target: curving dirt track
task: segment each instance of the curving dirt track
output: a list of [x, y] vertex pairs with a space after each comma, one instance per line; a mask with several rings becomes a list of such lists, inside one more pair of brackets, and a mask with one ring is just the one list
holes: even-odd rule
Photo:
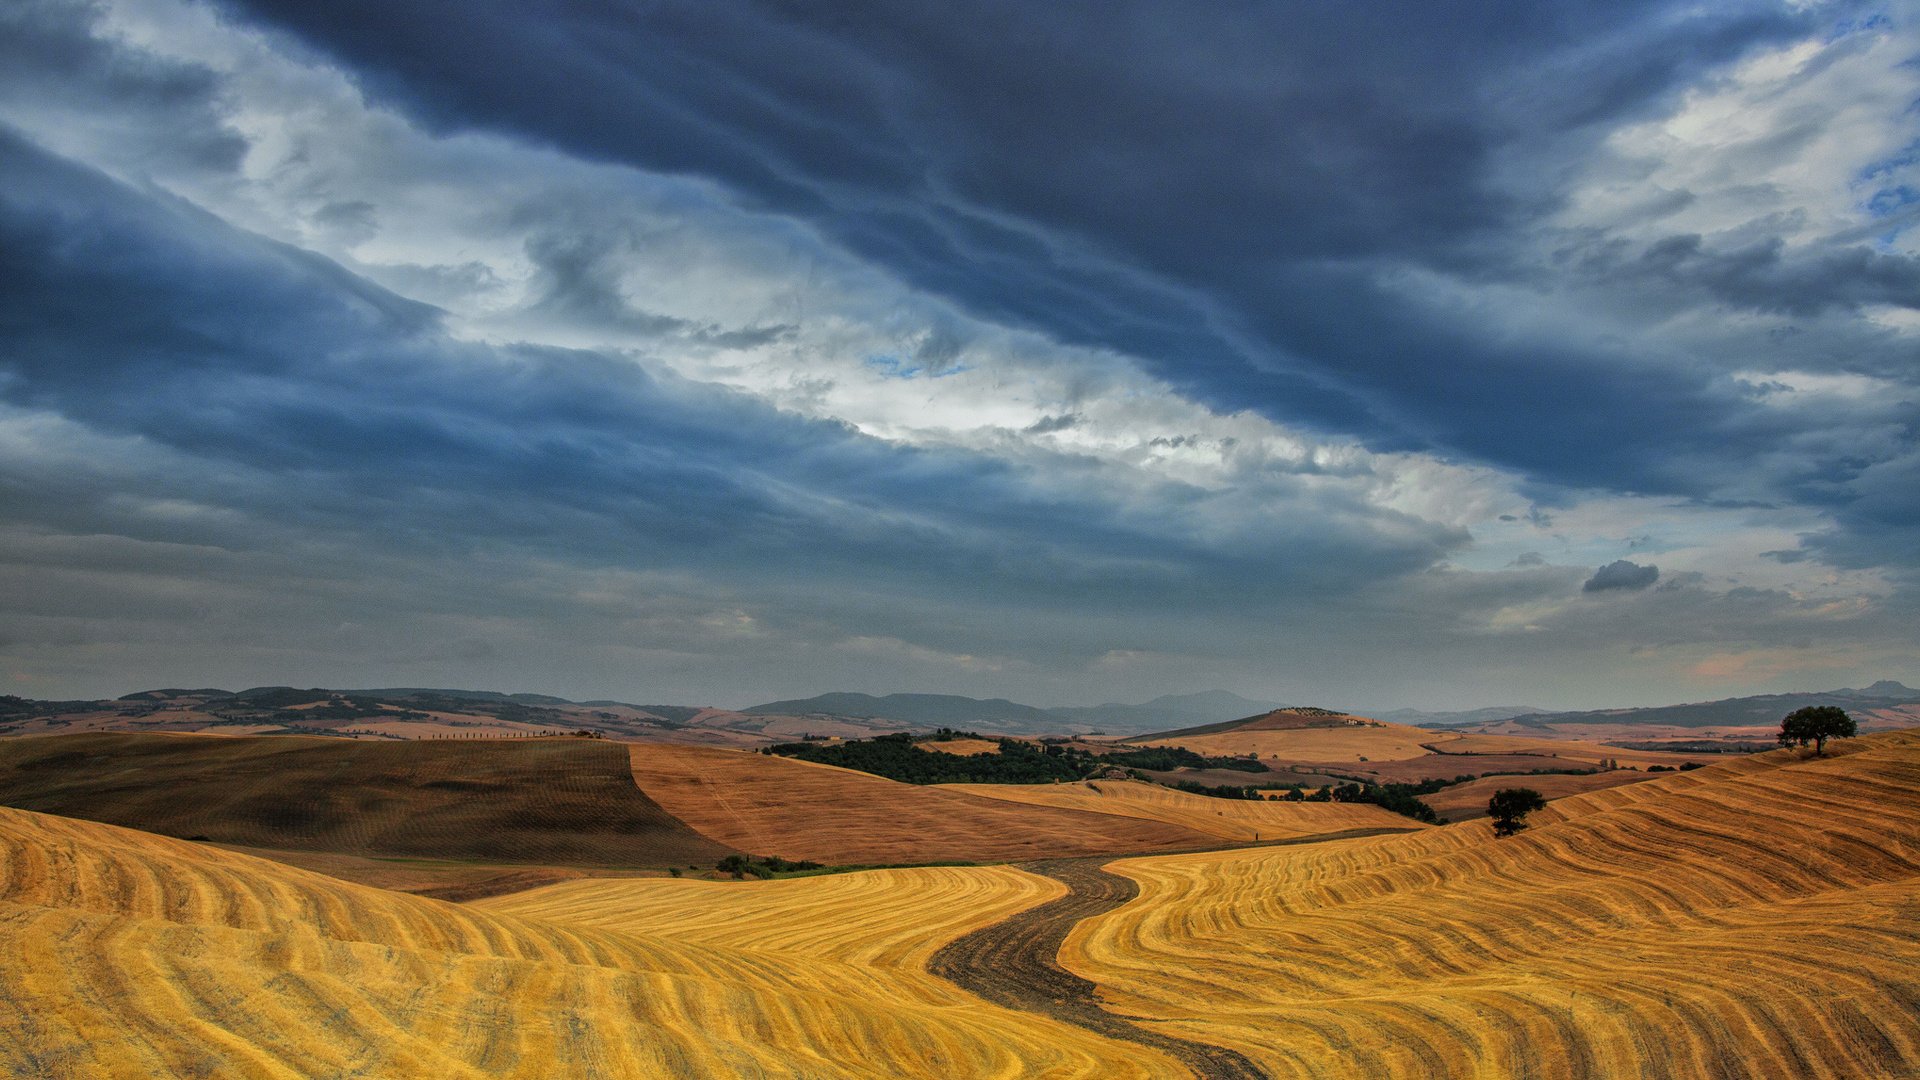
[[1081, 920], [1112, 910], [1138, 895], [1135, 882], [1100, 868], [1105, 858], [1051, 860], [1021, 864], [1021, 868], [1065, 883], [1070, 894], [958, 938], [938, 951], [928, 963], [928, 970], [998, 1005], [1045, 1015], [1109, 1037], [1139, 1043], [1171, 1054], [1205, 1080], [1260, 1080], [1266, 1075], [1237, 1051], [1172, 1037], [1133, 1024], [1100, 1008], [1093, 983], [1061, 968], [1055, 958], [1068, 932]]
[[[1175, 1056], [1203, 1080], [1263, 1080], [1268, 1075], [1240, 1052], [1175, 1037], [1133, 1023], [1100, 1007], [1095, 984], [1061, 968], [1056, 958], [1067, 935], [1078, 922], [1118, 908], [1139, 894], [1135, 881], [1103, 870], [1107, 857], [1031, 861], [1018, 867], [1066, 883], [1070, 894], [953, 940], [933, 955], [926, 969], [998, 1005], [1038, 1013], [1111, 1037], [1149, 1046]], [[1254, 846], [1276, 847], [1406, 831], [1372, 828], [1288, 839]]]

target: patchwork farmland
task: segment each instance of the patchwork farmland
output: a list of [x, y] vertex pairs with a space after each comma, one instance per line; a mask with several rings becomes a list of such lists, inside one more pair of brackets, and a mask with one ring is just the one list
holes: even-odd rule
[[[763, 753], [575, 738], [401, 742], [99, 733], [0, 740], [0, 861], [0, 1071], [23, 1076], [537, 1077], [879, 1076], [1322, 1077], [1903, 1076], [1920, 1052], [1920, 729], [1843, 739], [1822, 756], [1794, 748], [1662, 775], [1626, 770], [1473, 780], [1433, 795], [1445, 817], [1462, 816], [1507, 784], [1535, 783], [1557, 797], [1516, 838], [1496, 839], [1485, 820], [1430, 827], [1371, 803], [1209, 797], [1134, 780], [922, 786]], [[798, 875], [747, 856], [891, 867]]]
[[1791, 749], [1558, 802], [1521, 836], [1495, 842], [1485, 822], [1311, 846], [1123, 860], [1109, 867], [1139, 884], [1138, 900], [1078, 926], [1061, 953], [1063, 966], [1095, 983], [1109, 1008], [1190, 1039], [1235, 1048], [1275, 1077], [1909, 1076], [1920, 1054], [1920, 730], [1867, 737], [1824, 760]]

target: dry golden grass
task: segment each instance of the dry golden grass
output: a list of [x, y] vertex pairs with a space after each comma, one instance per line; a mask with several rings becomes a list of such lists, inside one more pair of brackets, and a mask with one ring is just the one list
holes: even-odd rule
[[1643, 769], [1656, 764], [1675, 768], [1690, 761], [1707, 762], [1714, 760], [1716, 755], [1627, 749], [1584, 740], [1453, 733], [1429, 741], [1448, 754], [1463, 755], [1524, 753], [1556, 757], [1577, 765], [1596, 764], [1606, 759], [1612, 759], [1625, 766]]
[[962, 738], [960, 739], [932, 740], [916, 743], [916, 747], [924, 751], [945, 753], [958, 756], [973, 756], [998, 753], [999, 743], [990, 740]]
[[491, 896], [584, 877], [622, 877], [665, 876], [665, 871], [485, 863], [453, 860], [377, 857], [223, 844], [216, 847], [370, 886], [442, 899], [463, 900]]
[[1809, 761], [1789, 750], [1558, 801], [1522, 836], [1496, 842], [1485, 822], [1324, 845], [1128, 860], [1110, 867], [1140, 882], [1138, 900], [1076, 928], [1061, 952], [1064, 965], [1097, 982], [1116, 1012], [1159, 1020], [1168, 1032], [1245, 1051], [1278, 1077], [1912, 1077], [1920, 1060], [1920, 730], [1850, 740], [1836, 757]]
[[1289, 726], [1263, 726], [1257, 721], [1238, 728], [1202, 734], [1158, 738], [1146, 737], [1128, 742], [1145, 746], [1179, 746], [1207, 756], [1244, 756], [1250, 753], [1269, 759], [1307, 763], [1353, 762], [1365, 758], [1375, 761], [1418, 757], [1429, 753], [1421, 744], [1447, 738], [1430, 731], [1410, 726], [1374, 721], [1348, 725], [1307, 727]]
[[1567, 797], [1650, 780], [1660, 775], [1623, 769], [1586, 774], [1493, 775], [1445, 788], [1420, 798], [1446, 821], [1457, 821], [1486, 815], [1488, 802], [1495, 792], [1508, 788], [1528, 788], [1536, 791], [1549, 800], [1559, 800]]
[[370, 889], [233, 853], [88, 822], [0, 809], [0, 1075], [108, 1078], [369, 1076], [385, 1078], [1035, 1076], [1106, 1078], [1181, 1075], [1169, 1059], [1034, 1015], [997, 1008], [923, 972], [925, 958], [944, 941], [1059, 894], [1059, 884], [1009, 868], [930, 869], [761, 883], [719, 884], [663, 880], [564, 884], [476, 909]]
[[738, 751], [659, 744], [632, 745], [632, 773], [642, 792], [703, 835], [752, 854], [852, 865], [970, 861], [981, 862], [1187, 850], [1216, 846], [1216, 836], [1165, 822], [1044, 806], [1019, 805], [934, 786], [907, 785], [864, 773], [791, 759]]
[[1710, 761], [1712, 756], [1671, 752], [1630, 750], [1577, 739], [1478, 734], [1420, 728], [1346, 715], [1302, 715], [1282, 710], [1245, 720], [1126, 740], [1131, 745], [1181, 747], [1207, 756], [1256, 756], [1276, 768], [1368, 763], [1365, 769], [1348, 770], [1373, 775], [1378, 782], [1406, 782], [1469, 775], [1491, 770], [1526, 771], [1530, 768], [1594, 767], [1607, 758], [1638, 769], [1661, 763], [1673, 768], [1688, 761]]
[[1231, 841], [1278, 840], [1364, 829], [1410, 830], [1425, 827], [1412, 819], [1373, 805], [1239, 800], [1211, 798], [1132, 780], [1104, 780], [1070, 784], [1024, 785], [958, 784], [942, 786], [987, 798], [1168, 822]]

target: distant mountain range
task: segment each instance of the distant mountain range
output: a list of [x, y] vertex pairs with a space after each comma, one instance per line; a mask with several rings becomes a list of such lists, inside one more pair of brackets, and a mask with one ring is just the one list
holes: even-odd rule
[[1524, 727], [1554, 724], [1638, 724], [1698, 728], [1774, 724], [1791, 711], [1810, 705], [1834, 705], [1850, 711], [1920, 703], [1920, 691], [1893, 680], [1880, 680], [1865, 688], [1752, 696], [1667, 706], [1564, 712], [1540, 712], [1496, 718]]
[[1095, 706], [1040, 708], [1001, 699], [975, 699], [957, 695], [829, 693], [809, 698], [777, 701], [740, 710], [749, 715], [829, 716], [889, 720], [906, 725], [959, 727], [1013, 733], [1084, 732], [1136, 733], [1186, 725], [1220, 722], [1272, 711], [1281, 705], [1247, 699], [1226, 691], [1215, 690], [1183, 695], [1167, 695], [1136, 705], [1112, 703]]
[[[816, 715], [892, 721], [907, 726], [967, 727], [987, 732], [1026, 733], [1102, 731], [1115, 734], [1134, 734], [1235, 721], [1285, 708], [1280, 703], [1251, 700], [1229, 692], [1217, 691], [1164, 696], [1139, 704], [1108, 703], [1100, 706], [1039, 708], [1001, 699], [982, 700], [953, 695], [893, 694], [878, 697], [864, 694], [836, 693], [769, 703], [741, 711], [749, 714]], [[1830, 704], [1851, 709], [1867, 709], [1920, 703], [1920, 691], [1887, 679], [1864, 688], [1754, 696], [1668, 706], [1559, 712], [1523, 705], [1505, 705], [1450, 712], [1406, 709], [1361, 714], [1387, 722], [1426, 727], [1464, 727], [1505, 723], [1532, 726], [1555, 724], [1637, 724], [1703, 728], [1776, 723], [1785, 714], [1806, 705]]]
[[1167, 695], [1136, 705], [1110, 703], [1091, 707], [1058, 707], [1047, 710], [1051, 715], [1071, 723], [1085, 723], [1096, 729], [1112, 732], [1138, 733], [1229, 721], [1266, 713], [1284, 707], [1281, 703], [1252, 700], [1221, 689], [1181, 695]]
[[878, 697], [861, 693], [828, 693], [809, 698], [776, 701], [739, 710], [748, 715], [830, 716], [866, 719], [883, 719], [908, 724], [943, 726], [1001, 727], [1025, 724], [1030, 731], [1034, 725], [1050, 726], [1054, 718], [1045, 710], [1003, 699], [977, 699], [953, 695], [898, 693]]
[[1413, 709], [1403, 709], [1362, 713], [1371, 718], [1418, 727], [1443, 727], [1496, 722], [1522, 716], [1545, 713], [1546, 709], [1535, 706], [1513, 705], [1498, 705], [1469, 710], [1432, 712]]
[[[393, 708], [479, 713], [524, 724], [603, 727], [614, 735], [643, 734], [661, 729], [726, 730], [729, 738], [764, 741], [808, 734], [837, 734], [850, 737], [890, 730], [953, 727], [993, 734], [1081, 734], [1095, 731], [1123, 735], [1192, 728], [1261, 716], [1287, 706], [1218, 690], [1162, 696], [1143, 703], [1043, 708], [999, 698], [977, 699], [957, 695], [833, 693], [770, 702], [737, 711], [687, 705], [639, 705], [609, 700], [575, 701], [550, 695], [433, 688], [393, 688], [334, 691], [268, 685], [235, 692], [215, 688], [150, 690], [126, 695], [114, 706], [138, 719], [191, 706], [220, 716], [222, 723], [252, 723], [271, 712], [283, 723], [300, 714], [285, 711], [331, 701], [328, 711], [303, 714], [316, 719], [339, 712], [339, 724], [391, 718]], [[1362, 714], [1387, 722], [1426, 727], [1547, 730], [1554, 725], [1642, 725], [1700, 729], [1774, 724], [1790, 711], [1808, 705], [1830, 704], [1853, 710], [1882, 710], [1878, 723], [1900, 725], [1908, 715], [1920, 718], [1920, 691], [1888, 679], [1863, 688], [1751, 696], [1669, 706], [1554, 712], [1514, 704], [1451, 712], [1404, 709]], [[0, 696], [0, 735], [31, 717], [84, 714], [103, 703], [34, 701]]]

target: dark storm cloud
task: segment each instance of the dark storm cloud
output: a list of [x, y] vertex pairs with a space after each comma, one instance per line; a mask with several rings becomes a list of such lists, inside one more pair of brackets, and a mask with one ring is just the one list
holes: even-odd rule
[[1641, 280], [1674, 296], [1707, 295], [1734, 309], [1806, 317], [1834, 309], [1851, 312], [1868, 305], [1920, 306], [1920, 260], [1855, 245], [1791, 257], [1782, 238], [1768, 237], [1725, 249], [1710, 249], [1698, 233], [1669, 236], [1634, 254], [1621, 245], [1587, 256], [1586, 270], [1606, 279]]
[[[1699, 379], [1647, 370], [1613, 390], [1615, 358], [1564, 347], [1549, 360], [1446, 329], [1369, 280], [1380, 266], [1431, 265], [1478, 274], [1519, 274], [1504, 248], [1552, 199], [1494, 178], [1502, 157], [1579, 141], [1668, 98], [1714, 65], [1840, 17], [1748, 3], [1679, 10], [1665, 3], [1276, 5], [1209, 11], [1152, 3], [815, 5], [582, 3], [502, 6], [236, 0], [234, 8], [289, 27], [338, 55], [373, 86], [444, 126], [507, 129], [593, 157], [720, 178], [746, 197], [814, 221], [861, 253], [987, 316], [1039, 327], [1062, 340], [1121, 348], [1200, 401], [1364, 436], [1380, 447], [1442, 446], [1526, 469], [1552, 481], [1685, 491], [1688, 472], [1626, 461], [1617, 476], [1596, 476], [1594, 428], [1626, 423], [1654, 455], [1718, 455], [1715, 441], [1688, 436], [1739, 406], [1704, 393]], [[1485, 435], [1495, 412], [1537, 420], [1516, 438]]]
[[[609, 187], [527, 184], [524, 211], [479, 239], [508, 235], [533, 271], [518, 320], [482, 332], [629, 344], [645, 363], [597, 352], [467, 341], [447, 332], [440, 311], [373, 286], [341, 265], [265, 241], [161, 190], [346, 259], [392, 249], [437, 264], [369, 269], [413, 297], [515, 302], [512, 260], [430, 234], [408, 251], [405, 200], [379, 183], [332, 183], [330, 159], [368, 172], [471, 168], [461, 155], [381, 155], [379, 142], [331, 134], [362, 103], [317, 102], [313, 116], [277, 97], [331, 81], [327, 71], [262, 72], [330, 61], [402, 120], [508, 135], [483, 141], [508, 169], [428, 178], [456, 194], [582, 168], [576, 158], [712, 179], [695, 185], [748, 229], [787, 228], [883, 284], [851, 306], [893, 307], [902, 281], [943, 312], [886, 322], [889, 362], [919, 376], [999, 366], [1003, 329], [964, 316], [1038, 329], [1020, 364], [1048, 364], [1051, 340], [1110, 348], [1220, 412], [1246, 410], [1453, 463], [1494, 462], [1533, 506], [1500, 519], [1586, 530], [1594, 492], [1678, 493], [1706, 503], [1777, 511], [1802, 529], [1797, 552], [1831, 567], [1920, 568], [1912, 338], [1862, 309], [1912, 304], [1911, 260], [1882, 248], [1908, 197], [1860, 180], [1879, 227], [1781, 245], [1788, 222], [1755, 210], [1745, 228], [1693, 238], [1689, 210], [1722, 194], [1662, 189], [1635, 214], [1638, 232], [1548, 225], [1604, 135], [1723, 84], [1725, 64], [1762, 48], [1815, 35], [1852, 7], [1665, 3], [1380, 5], [218, 2], [246, 30], [264, 21], [319, 48], [249, 40], [234, 61], [228, 29], [143, 4], [126, 18], [168, 23], [153, 50], [206, 57], [222, 74], [157, 55], [94, 20], [109, 9], [31, 1], [0, 10], [0, 101], [43, 144], [129, 181], [125, 186], [0, 135], [0, 589], [35, 620], [22, 640], [93, 643], [66, 671], [147, 663], [158, 681], [207, 655], [244, 655], [232, 678], [324, 682], [311, 658], [404, 657], [422, 641], [474, 642], [513, 663], [605, 686], [608, 672], [706, 663], [687, 685], [761, 683], [761, 698], [840, 688], [903, 689], [919, 672], [1014, 694], [1020, 675], [959, 676], [911, 648], [994, 654], [1042, 680], [1092, 678], [1111, 650], [1148, 697], [1215, 670], [1237, 679], [1448, 685], [1476, 705], [1492, 671], [1519, 687], [1583, 679], [1596, 704], [1617, 694], [1615, 673], [1595, 665], [1619, 641], [1795, 643], [1824, 618], [1820, 600], [1740, 590], [1715, 595], [1696, 576], [1624, 564], [1648, 581], [1582, 600], [1583, 561], [1556, 547], [1493, 574], [1436, 565], [1474, 544], [1463, 528], [1382, 508], [1386, 488], [1414, 500], [1428, 478], [1369, 474], [1397, 467], [1338, 452], [1253, 477], [1235, 471], [1223, 489], [1178, 483], [1000, 429], [993, 454], [889, 443], [662, 372], [686, 353], [759, 348], [791, 338], [795, 379], [826, 385], [832, 369], [808, 370], [820, 323], [803, 301], [748, 307], [736, 326], [652, 311], [645, 275], [625, 276], [654, 239], [623, 219], [620, 186], [682, 183], [590, 169]], [[1104, 376], [1120, 366], [1077, 355], [1076, 388], [1040, 403], [1029, 436], [1084, 427], [1105, 439]], [[1121, 432], [1139, 452], [1195, 443], [1185, 405]], [[1756, 172], [1793, 157], [1818, 128], [1819, 113], [1741, 151]], [[1872, 640], [1910, 645], [1913, 590], [1876, 602]], [[1819, 390], [1821, 374], [1876, 374], [1887, 384], [1867, 398]], [[750, 607], [759, 645], [706, 625], [716, 608]], [[816, 653], [859, 635], [870, 661]]]
[[247, 149], [246, 140], [226, 126], [216, 99], [217, 79], [203, 67], [122, 49], [95, 33], [97, 12], [90, 7], [52, 0], [11, 0], [0, 8], [0, 97], [30, 101], [36, 109], [71, 115], [78, 124], [116, 124], [114, 135], [149, 171], [164, 172], [176, 164], [220, 170], [236, 168]]
[[1026, 433], [1035, 435], [1049, 434], [1072, 429], [1081, 423], [1082, 417], [1078, 414], [1069, 413], [1057, 415], [1047, 415], [1022, 430]]
[[[1566, 301], [1645, 327], [1694, 313], [1749, 311], [1807, 320], [1794, 349], [1762, 354], [1783, 368], [1873, 371], [1911, 386], [1908, 343], [1859, 319], [1862, 305], [1920, 303], [1920, 273], [1908, 257], [1873, 250], [1867, 234], [1787, 247], [1764, 216], [1734, 237], [1632, 241], [1600, 234], [1535, 242], [1563, 195], [1554, 181], [1620, 124], [1653, 115], [1728, 61], [1846, 24], [1855, 5], [1588, 3], [1529, 8], [1489, 3], [1255, 6], [1207, 12], [1155, 3], [813, 5], [588, 2], [515, 6], [230, 0], [233, 10], [289, 28], [336, 56], [377, 93], [443, 128], [505, 130], [588, 157], [716, 178], [745, 202], [804, 218], [863, 256], [979, 315], [1130, 355], [1181, 394], [1225, 413], [1244, 409], [1388, 450], [1435, 451], [1510, 468], [1549, 506], [1582, 489], [1839, 508], [1871, 494], [1854, 475], [1901, 452], [1884, 423], [1863, 447], [1858, 416], [1831, 403], [1768, 409], [1728, 375], [1753, 364], [1753, 346], [1735, 335], [1702, 344], [1505, 327], [1499, 302], [1477, 316], [1407, 290], [1408, 270], [1523, 291], [1551, 281], [1586, 292]], [[1905, 550], [1886, 511], [1850, 513], [1827, 542], [1852, 562]], [[1755, 172], [1802, 150], [1821, 122], [1815, 113], [1729, 152]], [[1643, 211], [1655, 217], [1691, 206], [1695, 192], [1673, 189]], [[951, 348], [935, 334], [915, 366], [936, 372]], [[1809, 71], [1858, 47], [1844, 42]]]
[[[106, 437], [134, 436], [239, 478], [227, 510], [284, 527], [366, 533], [371, 546], [462, 552], [503, 544], [582, 564], [673, 566], [777, 584], [802, 571], [815, 588], [835, 579], [908, 590], [939, 588], [998, 602], [1069, 598], [1083, 611], [1322, 591], [1425, 564], [1461, 537], [1439, 527], [1374, 536], [1353, 507], [1324, 502], [1314, 528], [1220, 545], [1168, 524], [1204, 493], [1164, 484], [1156, 511], [1119, 507], [1037, 486], [1011, 466], [984, 456], [893, 447], [831, 422], [801, 420], [732, 392], [647, 374], [631, 363], [590, 352], [465, 344], [443, 334], [437, 310], [390, 295], [320, 258], [238, 232], [185, 205], [156, 201], [46, 154], [15, 136], [0, 136], [0, 401], [60, 415]], [[247, 529], [226, 524], [167, 523], [166, 539], [245, 545]], [[55, 495], [80, 499], [88, 488], [73, 481]], [[126, 494], [103, 481], [101, 507]]]
[[1627, 560], [1617, 560], [1598, 569], [1582, 586], [1582, 591], [1590, 593], [1614, 590], [1640, 590], [1652, 585], [1661, 576], [1658, 567], [1651, 565], [1640, 565]]
[[638, 309], [621, 292], [619, 278], [622, 257], [629, 252], [635, 240], [598, 228], [560, 229], [551, 227], [529, 240], [525, 250], [530, 260], [540, 268], [540, 297], [532, 306], [533, 313], [558, 316], [596, 328], [614, 327], [653, 337], [689, 330], [686, 321]]

